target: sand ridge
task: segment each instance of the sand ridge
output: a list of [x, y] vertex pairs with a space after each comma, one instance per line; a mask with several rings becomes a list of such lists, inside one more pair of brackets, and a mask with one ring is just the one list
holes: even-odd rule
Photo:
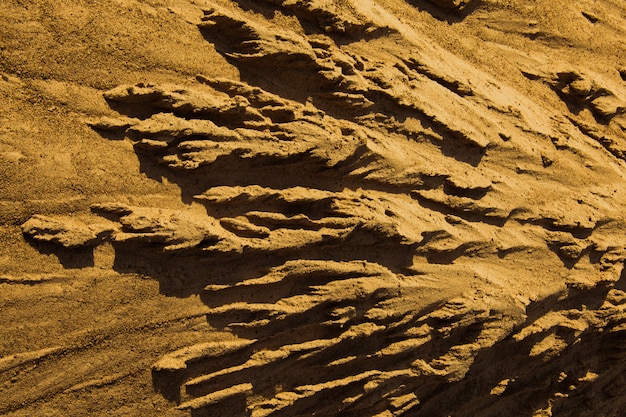
[[[564, 16], [555, 16], [548, 2], [444, 1], [118, 1], [112, 6], [68, 1], [53, 4], [42, 0], [29, 9], [14, 1], [2, 7], [15, 35], [0, 33], [4, 42], [29, 35], [56, 47], [52, 58], [21, 59], [38, 53], [38, 44], [2, 49], [0, 92], [8, 104], [2, 113], [3, 205], [2, 299], [8, 343], [2, 346], [0, 412], [10, 415], [128, 415], [337, 416], [500, 415], [510, 409], [521, 415], [618, 415], [624, 404], [625, 213], [626, 87], [623, 58], [615, 53], [626, 11], [612, 1], [563, 5]], [[79, 43], [97, 44], [104, 48], [70, 54]], [[111, 64], [112, 46], [126, 51]]]

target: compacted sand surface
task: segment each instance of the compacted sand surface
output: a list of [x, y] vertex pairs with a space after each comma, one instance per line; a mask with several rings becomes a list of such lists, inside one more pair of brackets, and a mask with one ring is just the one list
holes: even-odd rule
[[2, 0], [0, 10], [0, 414], [10, 416], [357, 416], [623, 416], [626, 408], [626, 53], [626, 5], [620, 0], [547, 1], [489, 0]]

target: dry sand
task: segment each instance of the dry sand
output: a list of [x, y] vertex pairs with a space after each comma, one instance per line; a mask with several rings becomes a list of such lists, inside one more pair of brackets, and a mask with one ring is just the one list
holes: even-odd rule
[[0, 19], [0, 414], [8, 416], [355, 416], [626, 416], [626, 187], [626, 6], [622, 0], [547, 1], [497, 0], [1, 0]]

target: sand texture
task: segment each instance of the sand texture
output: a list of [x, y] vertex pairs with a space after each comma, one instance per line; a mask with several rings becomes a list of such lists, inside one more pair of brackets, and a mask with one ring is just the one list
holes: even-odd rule
[[429, 0], [1, 0], [0, 19], [0, 416], [218, 416], [223, 417], [626, 416], [626, 4], [621, 0]]

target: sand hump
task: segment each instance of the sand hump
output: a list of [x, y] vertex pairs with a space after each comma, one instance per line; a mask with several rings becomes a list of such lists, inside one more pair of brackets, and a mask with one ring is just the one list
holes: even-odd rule
[[575, 2], [365, 0], [147, 1], [83, 2], [66, 0], [25, 5], [14, 1], [0, 6], [0, 97], [8, 103], [0, 109], [1, 227], [0, 415], [38, 415], [295, 417], [302, 416], [619, 416], [626, 407], [626, 273], [626, 74], [622, 50], [626, 8], [615, 1]]

